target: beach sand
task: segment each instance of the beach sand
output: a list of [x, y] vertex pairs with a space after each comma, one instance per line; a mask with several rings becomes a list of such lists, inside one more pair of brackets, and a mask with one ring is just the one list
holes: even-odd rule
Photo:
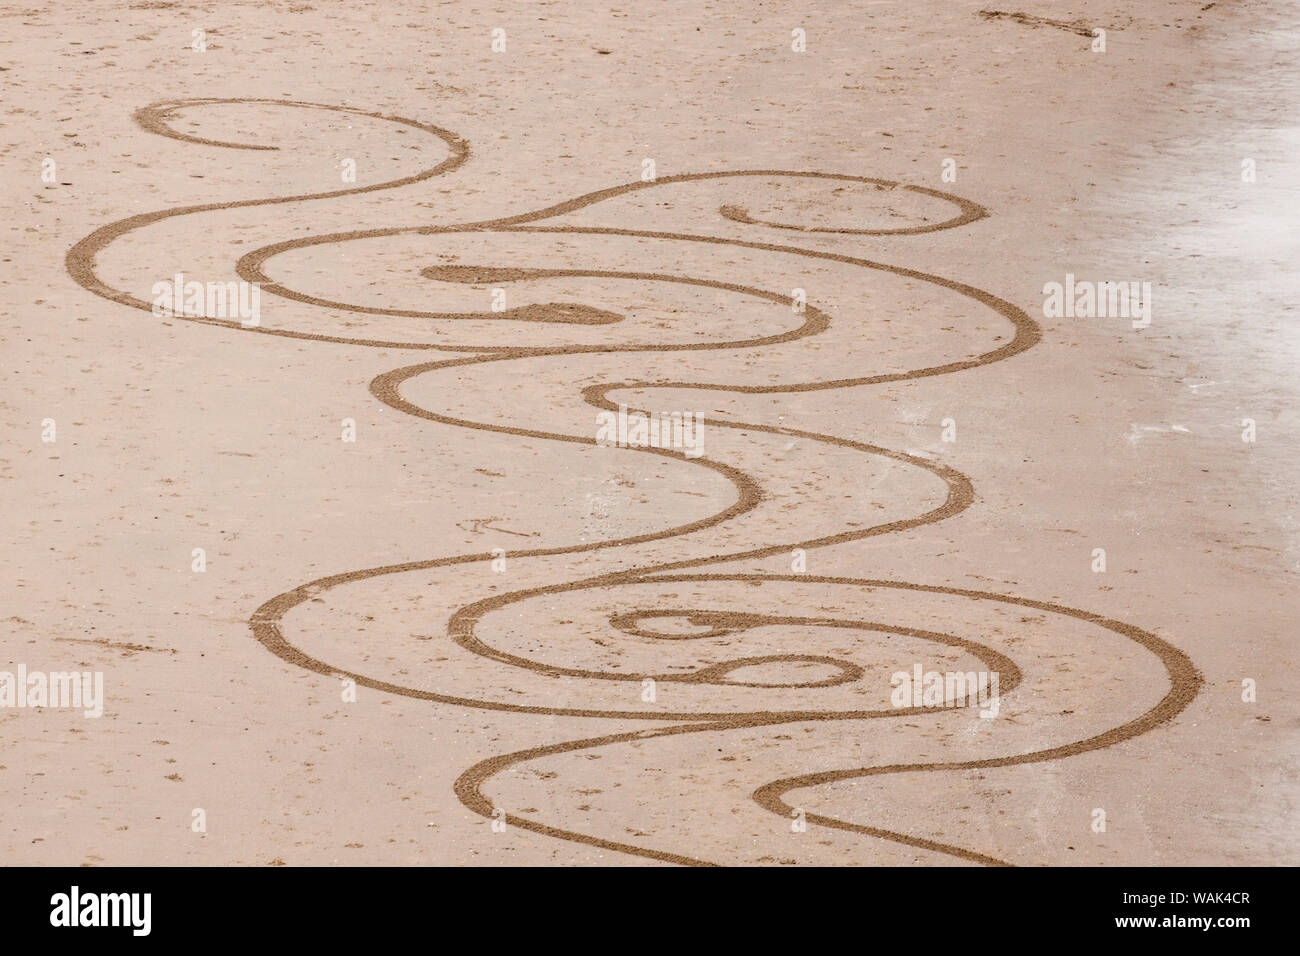
[[[0, 709], [0, 856], [9, 864], [360, 865], [1223, 865], [1300, 863], [1294, 825], [1300, 492], [1296, 490], [1300, 137], [1293, 104], [1300, 16], [1284, 2], [901, 3], [404, 5], [246, 2], [16, 5], [0, 11], [5, 123], [0, 169], [8, 218], [3, 257], [0, 639], [5, 671], [102, 673], [103, 716], [57, 707]], [[1046, 284], [1137, 282], [1150, 316], [1044, 315]], [[161, 315], [154, 301], [176, 278], [257, 288], [258, 314]], [[998, 697], [952, 707], [898, 697], [900, 674], [997, 674]], [[694, 431], [597, 443], [598, 415], [621, 407], [701, 418]]]

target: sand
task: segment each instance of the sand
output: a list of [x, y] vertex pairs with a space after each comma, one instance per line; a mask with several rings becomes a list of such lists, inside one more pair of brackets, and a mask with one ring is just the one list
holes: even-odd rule
[[[0, 706], [0, 851], [9, 864], [360, 865], [1174, 865], [1296, 864], [1295, 576], [1300, 569], [1295, 410], [1298, 173], [1293, 81], [1300, 16], [1284, 3], [1038, 3], [694, 4], [671, 1], [624, 9], [582, 4], [102, 3], [0, 10], [6, 121], [2, 165], [10, 237], [3, 258], [3, 671], [101, 673], [104, 711]], [[1150, 317], [1044, 314], [1044, 285], [1069, 280], [1149, 283]], [[176, 279], [257, 291], [258, 314], [169, 314], [154, 301]], [[996, 674], [997, 694], [950, 705], [899, 692], [900, 674]]]

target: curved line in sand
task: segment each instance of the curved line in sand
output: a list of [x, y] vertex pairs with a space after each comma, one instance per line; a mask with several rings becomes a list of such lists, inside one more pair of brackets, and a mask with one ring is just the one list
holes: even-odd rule
[[[410, 119], [343, 107], [284, 100], [245, 98], [207, 98], [158, 102], [137, 111], [134, 118], [147, 131], [182, 141], [223, 148], [246, 149], [266, 148], [194, 137], [171, 129], [168, 125], [182, 109], [210, 105], [249, 104], [292, 107], [347, 113], [404, 125], [432, 135], [447, 146], [450, 154], [442, 162], [411, 175], [375, 184], [304, 194], [192, 205], [140, 214], [110, 223], [85, 236], [70, 249], [65, 258], [65, 267], [72, 278], [86, 290], [111, 301], [152, 313], [153, 303], [112, 287], [99, 278], [97, 266], [98, 255], [113, 242], [134, 231], [168, 219], [205, 212], [265, 206], [334, 198], [395, 188], [416, 183], [454, 170], [465, 163], [469, 156], [469, 144], [450, 131]], [[401, 343], [361, 342], [348, 338], [242, 325], [238, 320], [202, 316], [176, 315], [175, 319], [225, 327], [247, 332], [338, 343], [361, 344], [398, 348], [429, 348]]]
[[[474, 624], [488, 611], [538, 595], [625, 584], [679, 581], [777, 581], [901, 589], [1006, 603], [1075, 617], [1133, 640], [1164, 663], [1171, 687], [1159, 703], [1137, 718], [1100, 734], [1049, 749], [983, 760], [841, 769], [771, 781], [752, 794], [759, 806], [785, 817], [791, 809], [782, 798], [792, 790], [878, 774], [996, 767], [1059, 759], [1128, 740], [1174, 718], [1194, 698], [1202, 678], [1185, 654], [1147, 631], [1088, 612], [1010, 595], [882, 580], [763, 574], [669, 575], [664, 572], [845, 542], [943, 520], [968, 506], [974, 498], [969, 479], [954, 469], [918, 457], [829, 435], [748, 423], [706, 420], [711, 426], [794, 437], [882, 456], [929, 471], [948, 486], [944, 503], [916, 517], [808, 540], [659, 564], [499, 595], [460, 608], [449, 621], [448, 634], [469, 650], [504, 663], [554, 675], [609, 680], [641, 679], [645, 676], [554, 667], [497, 651], [474, 636]], [[327, 300], [279, 285], [265, 273], [266, 262], [281, 252], [322, 244], [393, 235], [486, 232], [624, 236], [712, 244], [789, 254], [872, 269], [946, 288], [983, 304], [1007, 319], [1016, 330], [1012, 341], [977, 357], [909, 371], [790, 385], [748, 386], [685, 382], [604, 383], [583, 390], [584, 401], [598, 409], [614, 408], [605, 393], [616, 388], [689, 388], [755, 394], [818, 390], [912, 379], [978, 367], [1024, 351], [1039, 341], [1039, 328], [1022, 310], [979, 288], [906, 268], [800, 247], [712, 236], [615, 228], [529, 225], [617, 196], [671, 183], [742, 176], [799, 177], [899, 187], [890, 181], [835, 174], [773, 170], [744, 170], [680, 175], [599, 190], [532, 212], [478, 223], [353, 231], [275, 243], [241, 257], [235, 268], [240, 277], [284, 298], [344, 311], [437, 318], [484, 318], [482, 314], [383, 310]], [[279, 624], [292, 608], [330, 588], [388, 574], [490, 560], [488, 552], [397, 564], [327, 576], [273, 597], [254, 612], [250, 624], [258, 640], [283, 660], [317, 673], [348, 676], [361, 685], [389, 693], [483, 709], [555, 715], [674, 721], [706, 721], [563, 742], [483, 760], [460, 775], [454, 789], [465, 806], [488, 817], [494, 809], [480, 787], [502, 769], [545, 756], [662, 736], [789, 723], [902, 716], [924, 708], [857, 711], [648, 712], [531, 706], [445, 695], [368, 678], [313, 659], [287, 641]], [[178, 132], [169, 125], [187, 108], [215, 104], [259, 104], [339, 111], [398, 123], [427, 132], [447, 144], [448, 158], [411, 176], [369, 186], [300, 195], [196, 205], [132, 216], [97, 229], [69, 250], [66, 263], [71, 277], [94, 295], [151, 312], [151, 304], [105, 284], [96, 273], [96, 257], [117, 238], [167, 218], [212, 211], [332, 198], [413, 184], [459, 167], [469, 158], [469, 146], [452, 132], [411, 120], [346, 108], [288, 101], [216, 98], [158, 103], [137, 112], [135, 121], [151, 132], [203, 146], [264, 150], [278, 147], [216, 141]], [[375, 378], [370, 391], [385, 404], [417, 417], [468, 428], [592, 445], [595, 439], [452, 418], [411, 403], [400, 395], [401, 385], [418, 374], [483, 362], [590, 353], [731, 349], [788, 342], [824, 330], [830, 317], [810, 306], [802, 326], [783, 333], [741, 341], [663, 345], [516, 347], [391, 342], [240, 325], [234, 321], [189, 316], [177, 317], [259, 333], [362, 346], [470, 352], [472, 356], [399, 368]], [[717, 526], [756, 507], [763, 494], [756, 481], [733, 466], [664, 449], [640, 448], [629, 450], [687, 460], [723, 475], [738, 489], [734, 504], [704, 519], [661, 531], [609, 541], [511, 552], [513, 558], [570, 554], [662, 540]], [[980, 205], [930, 189], [901, 187], [957, 205], [957, 215], [940, 223], [889, 230], [814, 229], [750, 219], [741, 207], [723, 207], [721, 216], [743, 223], [810, 232], [868, 235], [913, 235], [963, 225], [988, 215]], [[814, 626], [882, 630], [960, 646], [1020, 680], [1015, 664], [992, 649], [948, 635], [863, 621], [780, 617]], [[515, 816], [506, 816], [516, 826], [549, 836], [666, 862], [701, 865], [702, 860], [603, 839]], [[975, 851], [810, 813], [808, 821], [987, 864], [1004, 862]], [[788, 297], [752, 287], [657, 273], [532, 270], [547, 273], [699, 284], [788, 305]], [[776, 655], [732, 661], [696, 672], [693, 680], [727, 684], [725, 672], [759, 661], [810, 660], [810, 655]], [[688, 608], [680, 610], [726, 630], [753, 626], [753, 615]], [[524, 320], [601, 324], [615, 320], [586, 313], [530, 313]], [[841, 666], [839, 659], [822, 658], [821, 662]]]

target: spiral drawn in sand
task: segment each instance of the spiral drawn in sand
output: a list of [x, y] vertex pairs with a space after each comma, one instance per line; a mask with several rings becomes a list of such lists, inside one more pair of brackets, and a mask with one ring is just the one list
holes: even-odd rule
[[[974, 203], [930, 189], [833, 173], [751, 170], [678, 175], [599, 190], [531, 212], [480, 222], [341, 231], [264, 244], [234, 262], [235, 274], [279, 298], [289, 319], [246, 329], [236, 319], [182, 317], [249, 332], [349, 345], [465, 353], [392, 369], [369, 387], [378, 400], [421, 421], [566, 445], [592, 469], [631, 454], [679, 482], [682, 468], [699, 468], [733, 488], [734, 501], [719, 511], [634, 534], [509, 551], [512, 589], [481, 573], [494, 552], [444, 555], [333, 574], [271, 597], [250, 618], [257, 639], [285, 662], [390, 694], [486, 710], [619, 722], [618, 730], [487, 757], [464, 771], [454, 787], [465, 807], [492, 817], [502, 790], [560, 791], [573, 757], [616, 756], [602, 771], [610, 788], [646, 788], [646, 775], [678, 773], [678, 779], [641, 795], [648, 817], [655, 801], [685, 801], [684, 819], [637, 843], [615, 836], [650, 822], [602, 817], [595, 833], [534, 809], [506, 812], [508, 824], [547, 836], [665, 862], [705, 865], [691, 833], [708, 825], [689, 804], [718, 805], [703, 742], [728, 734], [790, 772], [733, 795], [784, 818], [832, 785], [1052, 761], [1130, 740], [1175, 717], [1196, 694], [1202, 678], [1182, 651], [1141, 628], [1093, 613], [1025, 597], [871, 577], [721, 570], [940, 522], [973, 503], [972, 482], [944, 463], [830, 434], [709, 415], [707, 455], [691, 458], [669, 447], [593, 451], [595, 412], [625, 405], [651, 412], [646, 393], [702, 397], [699, 404], [902, 381], [973, 369], [1022, 353], [1040, 340], [1037, 324], [1011, 303], [961, 282], [821, 248], [865, 236], [914, 235], [964, 226], [987, 215]], [[105, 281], [102, 258], [113, 243], [184, 217], [221, 216], [397, 188], [452, 172], [467, 161], [470, 147], [452, 132], [418, 122], [345, 108], [274, 100], [201, 99], [157, 104], [135, 114], [145, 130], [204, 147], [277, 150], [266, 143], [222, 141], [176, 130], [182, 118], [202, 109], [266, 111], [392, 125], [409, 149], [412, 132], [446, 156], [412, 175], [335, 191], [189, 206], [134, 216], [95, 230], [68, 252], [67, 269], [81, 286], [116, 303], [150, 311], [141, 289], [157, 276]], [[352, 608], [384, 611], [458, 586], [488, 593], [460, 606], [440, 623], [439, 661], [416, 682], [327, 662], [302, 647], [336, 626], [312, 619], [315, 604], [342, 619]], [[890, 707], [887, 660], [973, 661], [1000, 676], [1006, 721], [981, 722], [973, 712]], [[912, 326], [924, 322], [926, 297], [1005, 325], [982, 352], [936, 344], [938, 356], [907, 357]], [[984, 864], [1005, 863], [992, 853], [890, 828], [867, 807], [853, 819], [809, 811], [806, 822]], [[1072, 654], [1113, 661], [1110, 676], [1137, 705], [1126, 713], [1059, 675]], [[859, 287], [869, 306], [838, 311], [813, 292], [803, 314], [790, 310], [790, 290], [803, 275], [825, 287]], [[903, 206], [903, 225], [864, 230], [840, 212], [865, 199]], [[842, 503], [860, 498], [859, 473], [876, 480], [886, 520], [865, 524]], [[556, 400], [522, 414], [509, 404], [512, 383], [525, 381]], [[365, 302], [348, 301], [348, 283], [368, 270], [393, 278]], [[505, 286], [525, 303], [496, 313], [468, 306], [485, 300], [485, 286]], [[776, 204], [812, 206], [809, 220], [762, 210], [762, 191], [781, 192]], [[901, 507], [890, 483], [900, 468], [916, 476], [912, 505]], [[909, 309], [908, 332], [880, 334], [891, 316]], [[912, 732], [921, 719], [952, 730], [937, 739]], [[863, 340], [883, 334], [868, 356], [879, 368], [858, 368]], [[972, 636], [949, 633], [935, 622], [968, 619]], [[661, 688], [658, 702], [642, 702], [638, 692], [647, 678]], [[955, 750], [946, 760], [915, 756], [935, 748]], [[1151, 700], [1152, 668], [1168, 690]], [[797, 234], [815, 248], [769, 241]], [[451, 303], [444, 312], [423, 307], [430, 296]], [[395, 648], [409, 636], [387, 630]]]

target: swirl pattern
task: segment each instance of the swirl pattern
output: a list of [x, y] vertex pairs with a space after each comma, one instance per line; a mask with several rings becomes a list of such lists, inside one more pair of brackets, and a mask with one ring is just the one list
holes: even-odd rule
[[[1054, 761], [1128, 741], [1176, 717], [1196, 695], [1202, 677], [1184, 653], [1146, 630], [1099, 614], [1021, 596], [887, 579], [753, 570], [791, 555], [938, 523], [971, 506], [975, 494], [969, 477], [936, 460], [835, 435], [742, 419], [730, 411], [798, 393], [898, 382], [974, 369], [1020, 354], [1040, 341], [1039, 328], [1022, 309], [970, 284], [825, 248], [853, 237], [911, 235], [963, 227], [988, 215], [975, 203], [933, 190], [851, 175], [778, 169], [682, 174], [607, 188], [523, 214], [475, 222], [329, 232], [262, 245], [234, 262], [234, 273], [285, 303], [284, 317], [252, 328], [219, 316], [178, 316], [181, 320], [346, 346], [463, 353], [391, 369], [370, 382], [374, 398], [414, 419], [525, 442], [561, 443], [598, 471], [592, 416], [628, 406], [649, 416], [656, 401], [734, 403], [707, 418], [709, 454], [693, 458], [674, 448], [634, 447], [607, 454], [651, 456], [669, 482], [702, 473], [733, 497], [725, 508], [625, 534], [509, 551], [510, 567], [528, 586], [499, 589], [454, 608], [443, 623], [438, 664], [426, 680], [407, 680], [414, 658], [364, 672], [355, 648], [345, 665], [309, 649], [347, 608], [377, 620], [501, 556], [499, 551], [454, 554], [345, 571], [299, 585], [265, 600], [250, 619], [255, 638], [285, 662], [382, 692], [462, 707], [571, 720], [622, 721], [623, 728], [486, 757], [460, 774], [455, 794], [471, 811], [544, 836], [672, 864], [727, 863], [692, 853], [691, 828], [658, 827], [653, 840], [623, 838], [634, 822], [608, 814], [580, 829], [558, 795], [552, 815], [513, 809], [576, 758], [618, 753], [607, 774], [609, 788], [647, 788], [648, 767], [675, 768], [665, 791], [691, 803], [689, 773], [707, 741], [739, 737], [791, 772], [728, 796], [781, 817], [979, 864], [1005, 865], [993, 852], [891, 827], [867, 811], [851, 818], [801, 809], [834, 786]], [[313, 203], [408, 186], [451, 173], [469, 160], [469, 146], [452, 132], [425, 123], [335, 106], [268, 100], [202, 99], [154, 104], [135, 114], [144, 130], [201, 147], [272, 151], [281, 147], [179, 131], [183, 119], [205, 111], [253, 110], [367, 123], [423, 139], [444, 157], [405, 176], [345, 189], [187, 206], [137, 215], [99, 228], [70, 249], [67, 270], [87, 290], [121, 305], [151, 311], [135, 279], [105, 277], [111, 247], [146, 229], [192, 229], [191, 217], [242, 215], [287, 203]], [[920, 659], [979, 666], [1000, 675], [1005, 715], [997, 732], [971, 733], [973, 713], [890, 706], [887, 673]], [[1044, 663], [1076, 655], [1084, 645], [1114, 660], [1112, 676], [1143, 704], [1121, 720]], [[1002, 323], [977, 350], [929, 328], [919, 345], [907, 331], [881, 333], [859, 316], [931, 321], [928, 311]], [[912, 729], [919, 718], [953, 728], [955, 756], [928, 760]], [[855, 765], [811, 767], [794, 731], [826, 738]], [[769, 288], [772, 276], [806, 277], [830, 292], [795, 312], [788, 288]], [[521, 414], [504, 385], [526, 377], [554, 401]], [[919, 476], [933, 501], [922, 511], [888, 479], [895, 469]], [[480, 308], [486, 288], [500, 286], [525, 303], [497, 312]], [[882, 520], [857, 521], [863, 479]], [[905, 223], [859, 227], [883, 203]], [[1156, 701], [1144, 689], [1154, 669], [1168, 687]], [[376, 291], [370, 301], [350, 301], [359, 283]], [[583, 380], [572, 382], [573, 356], [582, 356]], [[981, 640], [947, 632], [954, 619]], [[854, 370], [866, 352], [879, 367]], [[806, 245], [771, 241], [795, 233]], [[812, 517], [807, 501], [831, 503]], [[425, 308], [431, 294], [447, 308]]]

